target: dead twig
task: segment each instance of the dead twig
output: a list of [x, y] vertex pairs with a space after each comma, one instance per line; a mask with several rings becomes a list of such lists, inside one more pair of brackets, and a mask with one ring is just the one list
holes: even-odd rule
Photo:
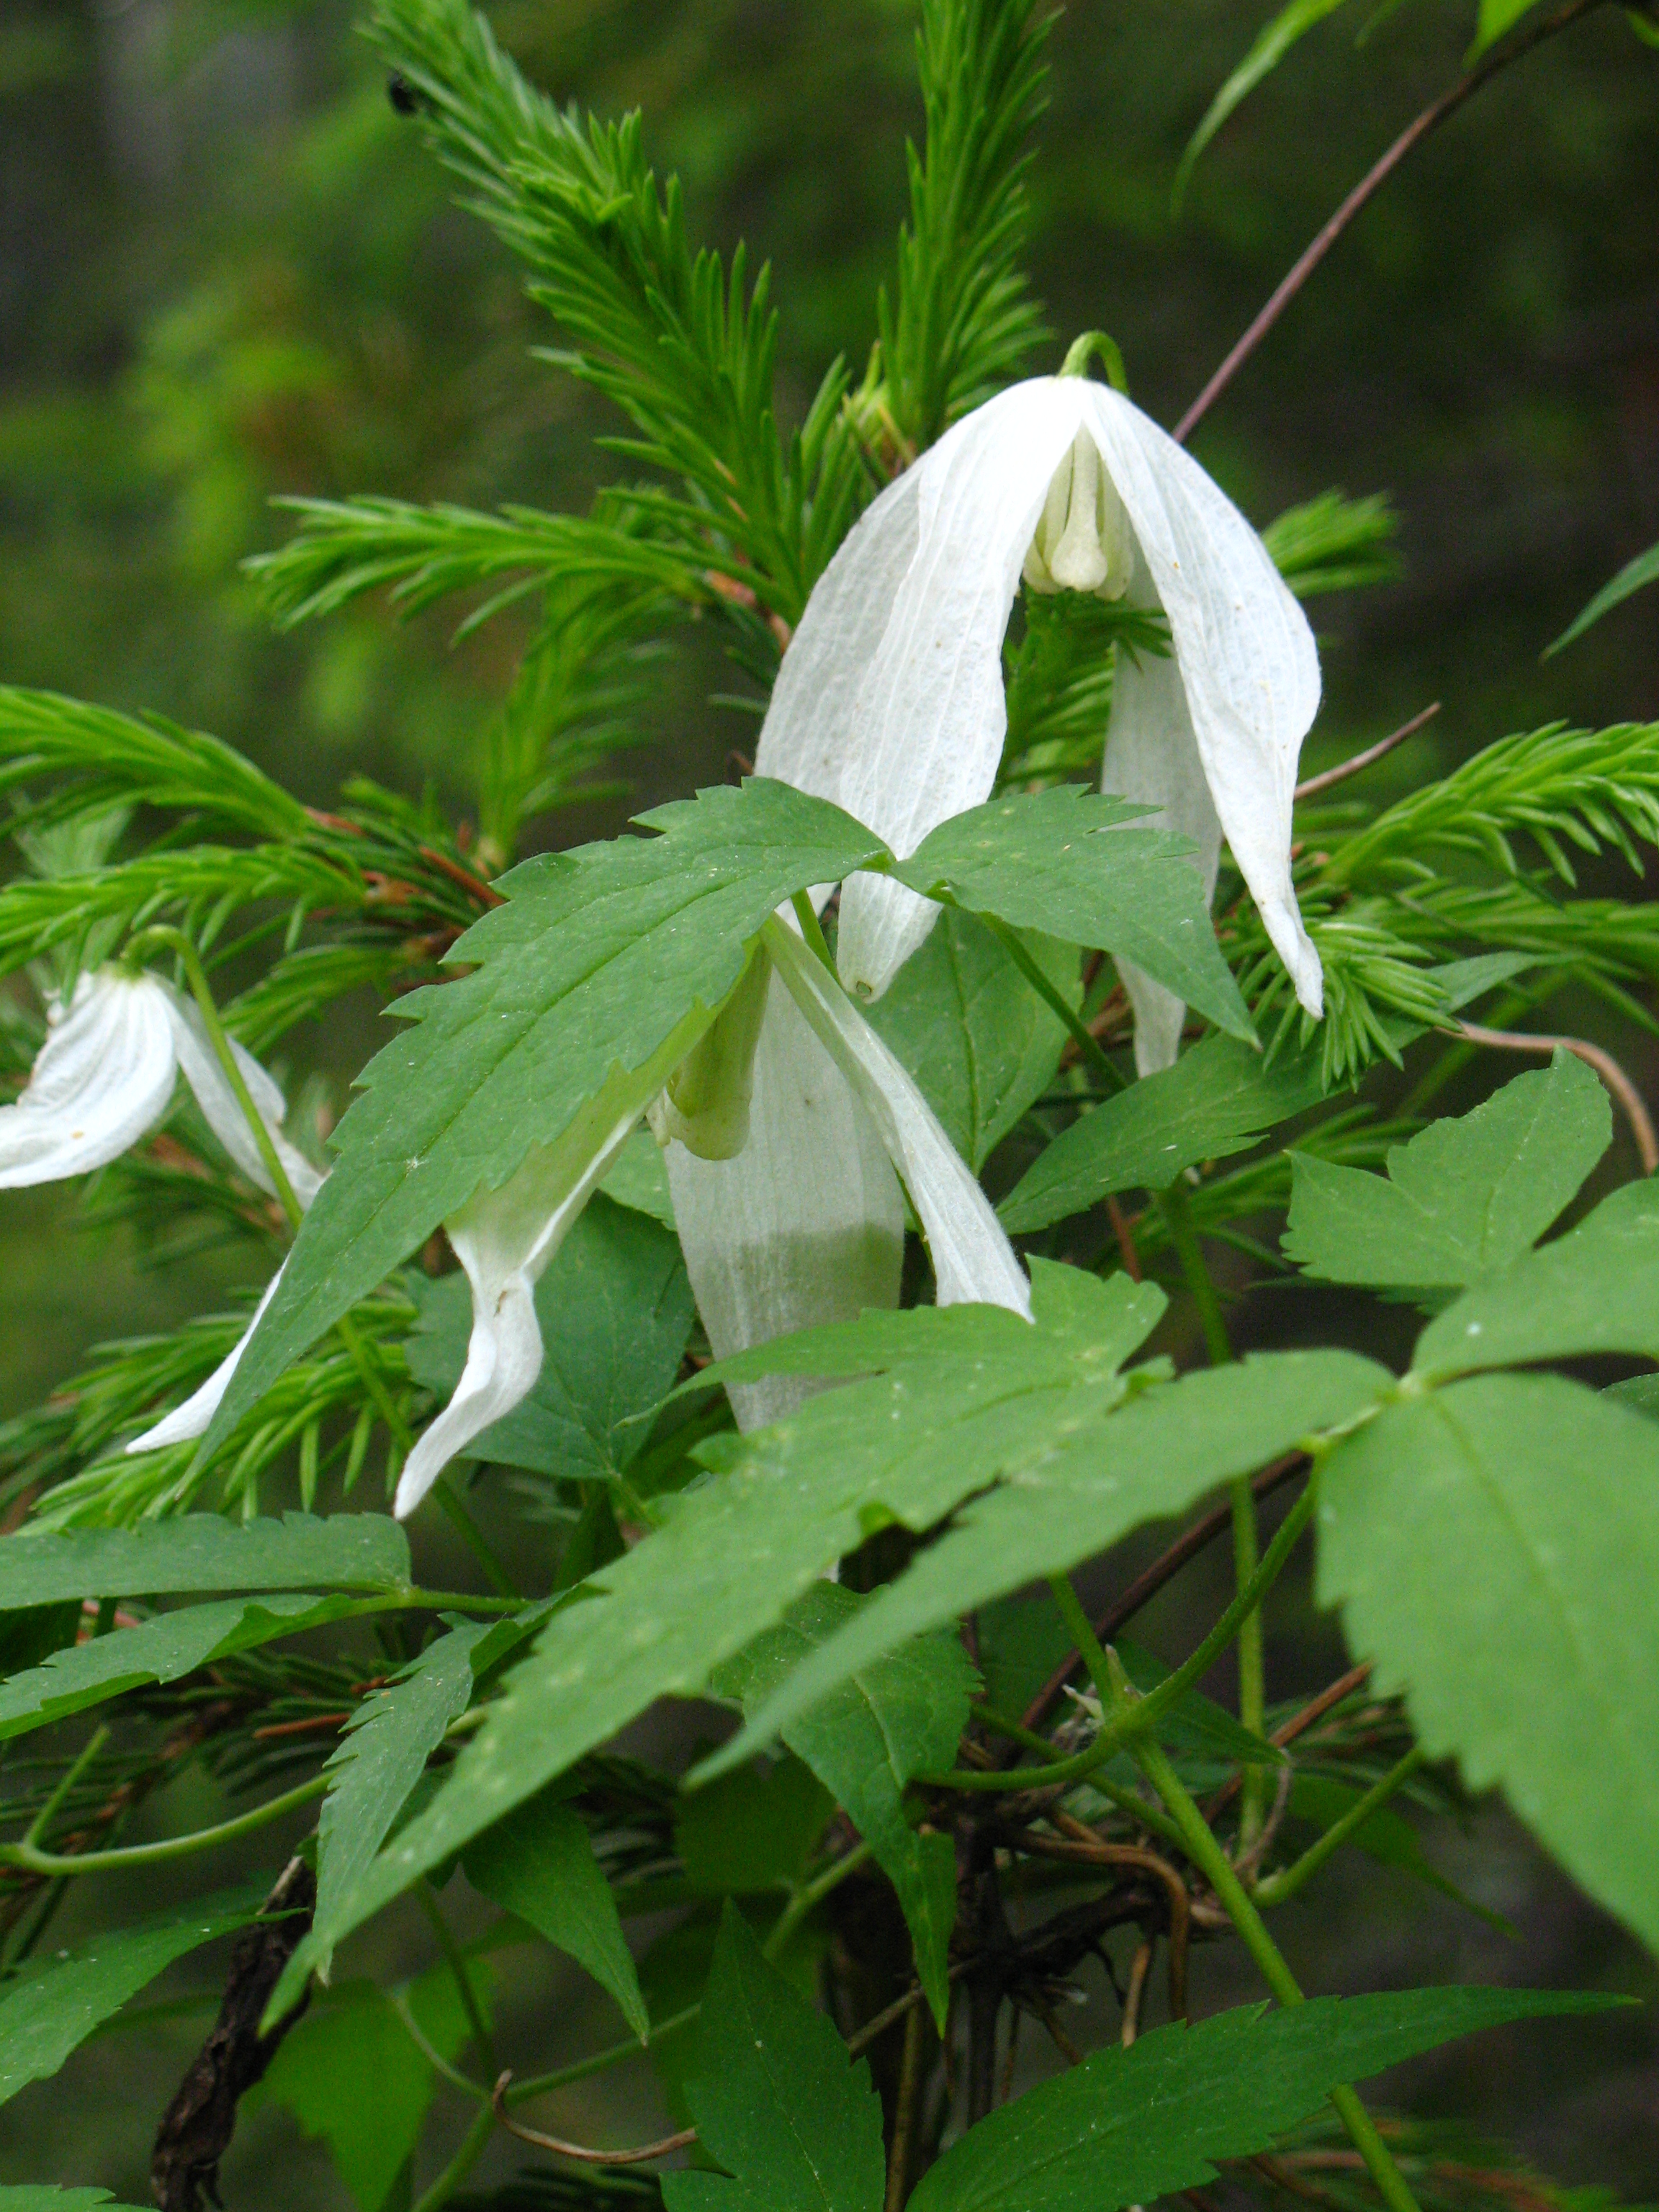
[[1036, 1856], [1093, 1865], [1131, 1867], [1152, 1875], [1160, 1884], [1166, 1897], [1170, 1954], [1169, 1990], [1171, 2017], [1185, 2017], [1187, 2007], [1187, 1970], [1191, 1920], [1191, 1898], [1177, 1870], [1158, 1854], [1142, 1847], [1108, 1843], [1073, 1816], [1055, 1809], [1047, 1815], [1051, 1826], [1062, 1832], [1053, 1838], [1029, 1831], [1019, 1838], [1019, 1848]]
[[[1331, 1684], [1294, 1716], [1273, 1732], [1268, 1740], [1278, 1748], [1285, 1748], [1341, 1701], [1368, 1681], [1372, 1671], [1372, 1662], [1367, 1662], [1356, 1666]], [[1203, 1810], [1206, 1821], [1212, 1824], [1241, 1786], [1242, 1777], [1236, 1773], [1220, 1788]]]
[[1120, 2041], [1125, 2049], [1133, 2045], [1138, 2035], [1141, 2005], [1154, 1954], [1154, 1944], [1152, 1937], [1146, 1937], [1137, 1948], [1132, 1960], [1127, 1990], [1124, 2002]]
[[1298, 803], [1326, 791], [1365, 769], [1413, 736], [1441, 713], [1441, 702], [1435, 702], [1382, 739], [1334, 767], [1304, 781], [1296, 787], [1292, 798]]
[[687, 2148], [697, 2140], [697, 2130], [692, 2127], [652, 2143], [617, 2151], [602, 2151], [569, 2142], [527, 2126], [515, 2120], [506, 2107], [506, 2094], [513, 2078], [512, 2069], [506, 2069], [499, 2075], [491, 2095], [492, 2108], [499, 2123], [514, 2137], [579, 2163], [604, 2167], [626, 2166], [648, 2162]]
[[1545, 1054], [1564, 1048], [1581, 1059], [1597, 1073], [1626, 1117], [1645, 1173], [1651, 1176], [1659, 1166], [1659, 1142], [1647, 1107], [1632, 1079], [1610, 1053], [1583, 1040], [1570, 1036], [1492, 1030], [1460, 1020], [1454, 1025], [1460, 1036], [1474, 1044], [1515, 1052]]

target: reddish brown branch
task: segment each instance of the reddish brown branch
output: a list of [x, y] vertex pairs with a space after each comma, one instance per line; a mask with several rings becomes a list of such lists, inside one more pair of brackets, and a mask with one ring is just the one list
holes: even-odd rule
[[1645, 1103], [1630, 1077], [1609, 1052], [1584, 1040], [1569, 1036], [1492, 1030], [1459, 1020], [1455, 1026], [1461, 1036], [1474, 1044], [1516, 1052], [1545, 1054], [1561, 1048], [1577, 1056], [1595, 1071], [1626, 1115], [1645, 1173], [1651, 1176], [1659, 1166], [1659, 1141]]
[[1441, 712], [1441, 702], [1435, 702], [1382, 739], [1334, 767], [1302, 782], [1296, 788], [1292, 797], [1298, 804], [1348, 779], [1376, 763], [1421, 729]]
[[649, 2144], [617, 2151], [601, 2151], [572, 2142], [528, 2127], [513, 2119], [505, 2105], [506, 2093], [513, 2077], [510, 2069], [500, 2074], [490, 2099], [497, 2119], [508, 2132], [520, 2140], [583, 2164], [608, 2167], [624, 2166], [652, 2161], [688, 2147], [698, 2139], [696, 2129], [688, 2129]]
[[[1278, 1749], [1286, 1747], [1344, 1698], [1370, 1680], [1373, 1662], [1366, 1662], [1356, 1666], [1331, 1684], [1272, 1734], [1269, 1740]], [[1204, 1809], [1206, 1820], [1212, 1823], [1240, 1788], [1242, 1777], [1237, 1773], [1225, 1783]]]

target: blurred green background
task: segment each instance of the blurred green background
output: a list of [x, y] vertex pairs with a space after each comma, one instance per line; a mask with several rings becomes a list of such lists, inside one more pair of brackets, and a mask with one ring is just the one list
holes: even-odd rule
[[[284, 534], [274, 495], [371, 490], [413, 499], [577, 504], [607, 471], [600, 405], [532, 356], [552, 337], [500, 247], [450, 200], [337, 0], [4, 0], [0, 8], [0, 676], [211, 728], [319, 803], [354, 769], [468, 806], [470, 749], [504, 688], [521, 633], [510, 615], [452, 649], [453, 613], [400, 626], [374, 605], [286, 637], [273, 636], [239, 564]], [[1445, 711], [1379, 778], [1401, 787], [1511, 729], [1659, 716], [1659, 594], [1636, 599], [1557, 661], [1539, 653], [1618, 565], [1659, 536], [1659, 61], [1608, 8], [1502, 78], [1389, 184], [1200, 432], [1194, 449], [1258, 523], [1329, 486], [1392, 494], [1402, 517], [1401, 582], [1318, 606], [1328, 700], [1307, 757], [1322, 766], [1438, 698]], [[1339, 13], [1241, 110], [1208, 152], [1178, 221], [1170, 195], [1181, 145], [1271, 8], [1260, 0], [1080, 0], [1055, 26], [1052, 102], [1032, 173], [1035, 276], [1057, 338], [1102, 325], [1121, 341], [1139, 403], [1173, 421], [1328, 210], [1405, 122], [1455, 75], [1472, 28], [1469, 0]], [[879, 0], [504, 0], [492, 20], [541, 83], [604, 113], [642, 105], [654, 160], [684, 178], [694, 231], [775, 263], [783, 407], [799, 406], [836, 351], [862, 366], [905, 197], [904, 136], [917, 128], [910, 4]], [[1344, 1877], [1292, 1915], [1286, 1938], [1322, 1988], [1463, 1977], [1656, 1988], [1652, 1973], [1494, 1812], [1447, 1868], [1519, 1926], [1518, 1943], [1392, 1876], [1338, 1929]], [[1401, 2089], [1424, 2112], [1474, 2111], [1565, 2179], [1650, 2191], [1658, 2165], [1659, 2031], [1632, 2019], [1503, 2037], [1417, 2069]], [[32, 1401], [94, 1339], [199, 1310], [220, 1280], [212, 1261], [146, 1274], [123, 1245], [76, 1232], [71, 1203], [9, 1200], [0, 1223], [0, 1416]], [[108, 2036], [6, 2112], [5, 2178], [75, 2178], [143, 2197], [142, 2149], [200, 2024]], [[629, 763], [641, 801], [719, 776], [755, 723], [715, 702], [730, 672], [693, 634], [656, 689], [649, 742]], [[234, 2206], [345, 2203], [322, 2158], [269, 2113], [244, 2125], [225, 2179]], [[1276, 1626], [1289, 1674], [1340, 1663], [1329, 1627], [1287, 1605]], [[550, 2031], [544, 1989], [520, 2008], [540, 2064], [577, 2045], [583, 1999], [569, 1989]], [[553, 821], [556, 841], [614, 830], [625, 809], [606, 803]], [[317, 1044], [337, 1077], [362, 1057], [368, 1017]], [[1205, 2002], [1245, 1986], [1208, 1968]]]

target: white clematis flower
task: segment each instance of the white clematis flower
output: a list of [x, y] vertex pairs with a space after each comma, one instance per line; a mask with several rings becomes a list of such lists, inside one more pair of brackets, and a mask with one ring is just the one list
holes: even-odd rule
[[[1173, 660], [1120, 661], [1105, 757], [1105, 787], [1159, 810], [1164, 823], [1194, 838], [1210, 881], [1224, 833], [1306, 1009], [1322, 1011], [1321, 964], [1297, 911], [1290, 872], [1291, 814], [1298, 751], [1319, 703], [1319, 669], [1312, 634], [1256, 534], [1194, 459], [1121, 393], [1078, 375], [1021, 382], [964, 418], [871, 506], [817, 584], [782, 666], [758, 745], [756, 770], [836, 802], [907, 855], [939, 823], [984, 800], [993, 789], [1007, 726], [1000, 647], [1021, 576], [1036, 591], [1081, 590], [1163, 611], [1170, 626]], [[850, 988], [876, 997], [930, 930], [938, 908], [893, 881], [860, 875], [842, 889], [838, 963]], [[1132, 981], [1156, 1054], [1166, 1054], [1170, 1025], [1146, 995], [1159, 987]]]
[[[117, 1158], [158, 1122], [171, 1103], [177, 1074], [183, 1073], [212, 1130], [240, 1170], [261, 1188], [276, 1194], [258, 1144], [210, 1041], [199, 1012], [160, 977], [106, 967], [82, 976], [67, 1011], [55, 1003], [48, 1011], [49, 1031], [24, 1091], [14, 1103], [0, 1108], [0, 1188], [40, 1184], [89, 1172]], [[280, 1133], [286, 1104], [279, 1087], [253, 1057], [232, 1042], [237, 1065], [301, 1204], [308, 1205], [323, 1178]]]

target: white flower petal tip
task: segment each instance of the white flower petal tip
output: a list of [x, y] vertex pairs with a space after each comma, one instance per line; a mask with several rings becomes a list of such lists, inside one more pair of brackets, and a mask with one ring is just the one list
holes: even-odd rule
[[[1170, 623], [1174, 674], [1214, 812], [1259, 905], [1295, 907], [1287, 855], [1297, 759], [1321, 694], [1313, 633], [1255, 532], [1190, 455], [1118, 392], [1073, 375], [1031, 380], [1003, 392], [954, 427], [866, 511], [817, 585], [786, 659], [757, 746], [757, 769], [840, 804], [906, 855], [939, 823], [990, 796], [1006, 731], [1000, 647], [1021, 576], [1037, 591], [1085, 590], [1161, 609]], [[838, 957], [842, 977], [860, 999], [875, 999], [926, 936], [938, 911], [902, 886], [862, 874], [843, 887]], [[1304, 939], [1292, 968], [1305, 1006], [1317, 997]], [[1127, 798], [1160, 796], [1109, 784]]]
[[481, 1189], [445, 1226], [472, 1290], [473, 1321], [465, 1364], [449, 1403], [417, 1439], [402, 1471], [393, 1503], [396, 1517], [404, 1519], [419, 1505], [445, 1468], [490, 1425], [513, 1410], [532, 1389], [541, 1370], [543, 1351], [533, 1290], [580, 1212], [613, 1164], [641, 1115], [634, 1106], [574, 1158], [563, 1147], [537, 1147], [499, 1189]]
[[[276, 1195], [274, 1181], [241, 1105], [219, 1060], [198, 1006], [168, 990], [166, 997], [179, 1066], [213, 1132], [240, 1171], [270, 1195]], [[259, 1061], [233, 1039], [230, 1048], [247, 1091], [265, 1127], [283, 1172], [302, 1210], [308, 1210], [325, 1176], [281, 1133], [287, 1104], [280, 1087]]]
[[201, 1437], [209, 1428], [247, 1346], [276, 1291], [283, 1271], [280, 1267], [262, 1295], [244, 1333], [227, 1357], [188, 1400], [125, 1447], [125, 1455], [138, 1455]]
[[22, 1188], [88, 1173], [119, 1157], [160, 1119], [173, 1096], [175, 1061], [165, 988], [154, 981], [106, 969], [82, 976], [70, 1008], [50, 1010], [48, 1034], [20, 1098], [0, 1110], [0, 1188]]

